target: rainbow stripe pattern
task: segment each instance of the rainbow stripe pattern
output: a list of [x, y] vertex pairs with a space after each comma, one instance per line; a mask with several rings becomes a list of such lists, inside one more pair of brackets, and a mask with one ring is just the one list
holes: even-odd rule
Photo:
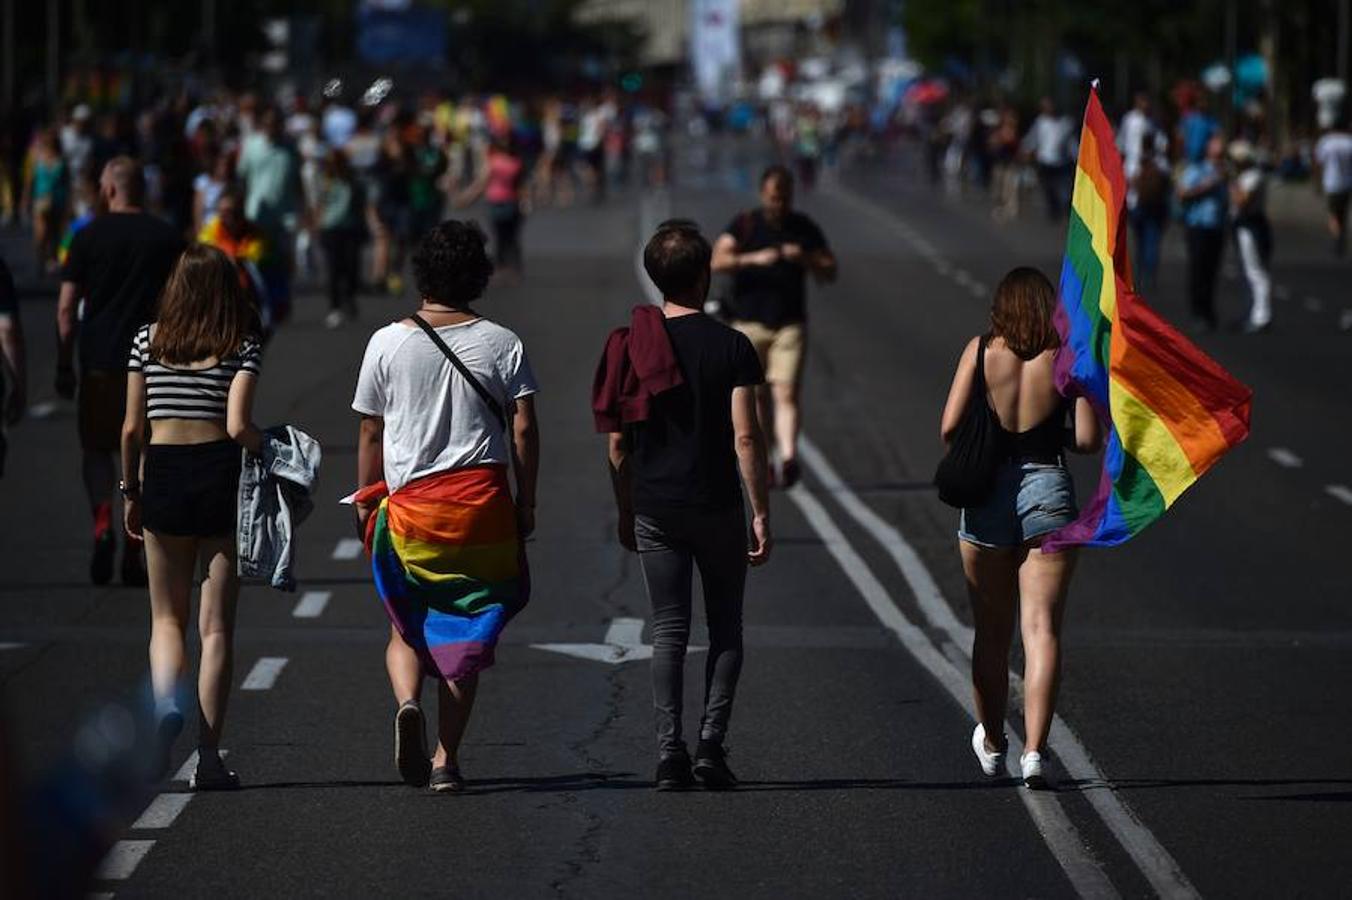
[[[493, 664], [496, 643], [504, 626], [529, 600], [529, 579], [505, 466], [487, 465], [456, 470], [415, 480], [384, 498], [368, 522], [367, 542], [376, 589], [394, 626], [421, 657], [427, 672], [452, 681], [470, 677]], [[384, 493], [384, 483], [359, 491], [357, 500], [368, 503]]]
[[1095, 90], [1089, 94], [1082, 131], [1055, 321], [1063, 342], [1056, 361], [1056, 382], [1061, 394], [1086, 396], [1108, 429], [1102, 475], [1096, 493], [1076, 521], [1052, 534], [1043, 545], [1046, 551], [1077, 545], [1113, 546], [1124, 542], [1155, 521], [1228, 450], [1248, 436], [1252, 392], [1155, 313], [1135, 292], [1127, 250], [1124, 173], [1112, 131]]

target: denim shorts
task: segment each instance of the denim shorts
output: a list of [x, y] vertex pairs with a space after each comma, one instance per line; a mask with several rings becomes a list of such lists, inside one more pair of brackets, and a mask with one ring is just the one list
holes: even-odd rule
[[1078, 514], [1073, 482], [1067, 469], [1058, 463], [1022, 463], [1007, 461], [1000, 465], [989, 497], [981, 506], [961, 509], [958, 535], [961, 540], [983, 547], [1017, 547], [1071, 523]]

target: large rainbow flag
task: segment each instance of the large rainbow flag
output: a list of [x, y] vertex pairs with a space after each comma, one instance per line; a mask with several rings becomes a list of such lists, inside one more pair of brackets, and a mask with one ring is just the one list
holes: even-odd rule
[[353, 498], [366, 504], [381, 498], [378, 509], [368, 521], [367, 542], [376, 589], [395, 628], [421, 656], [427, 674], [454, 681], [469, 677], [492, 665], [498, 637], [508, 621], [528, 603], [529, 579], [505, 466], [487, 465], [451, 471], [414, 480], [386, 497], [384, 481], [359, 491]]
[[1081, 395], [1089, 399], [1108, 431], [1102, 474], [1097, 491], [1076, 521], [1052, 534], [1044, 544], [1046, 551], [1076, 545], [1112, 546], [1125, 542], [1158, 518], [1227, 451], [1248, 437], [1252, 392], [1166, 322], [1135, 293], [1128, 255], [1125, 202], [1126, 184], [1113, 133], [1094, 88], [1090, 94], [1084, 117], [1055, 322], [1063, 342], [1056, 361], [1056, 386], [1065, 396]]

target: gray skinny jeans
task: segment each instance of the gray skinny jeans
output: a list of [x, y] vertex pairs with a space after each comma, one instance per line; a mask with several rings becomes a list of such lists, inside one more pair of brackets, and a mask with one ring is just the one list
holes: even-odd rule
[[682, 734], [683, 667], [692, 621], [692, 568], [699, 568], [705, 603], [710, 645], [705, 670], [706, 694], [699, 738], [721, 744], [727, 731], [743, 656], [742, 615], [747, 559], [747, 535], [741, 506], [719, 511], [677, 510], [654, 516], [637, 514], [635, 525], [636, 543], [653, 612], [652, 634], [653, 652], [652, 675], [659, 754], [663, 757], [687, 752]]

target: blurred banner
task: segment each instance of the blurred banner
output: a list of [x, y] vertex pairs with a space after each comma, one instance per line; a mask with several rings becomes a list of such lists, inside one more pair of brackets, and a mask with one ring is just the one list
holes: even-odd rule
[[740, 29], [739, 0], [693, 0], [690, 4], [691, 16], [691, 38], [690, 59], [697, 86], [701, 96], [707, 103], [720, 104], [728, 98], [728, 89], [740, 74]]
[[412, 7], [406, 0], [365, 0], [358, 12], [357, 49], [363, 61], [369, 64], [384, 65], [399, 63], [423, 63], [433, 65], [444, 65], [447, 52], [447, 18], [442, 10]]

